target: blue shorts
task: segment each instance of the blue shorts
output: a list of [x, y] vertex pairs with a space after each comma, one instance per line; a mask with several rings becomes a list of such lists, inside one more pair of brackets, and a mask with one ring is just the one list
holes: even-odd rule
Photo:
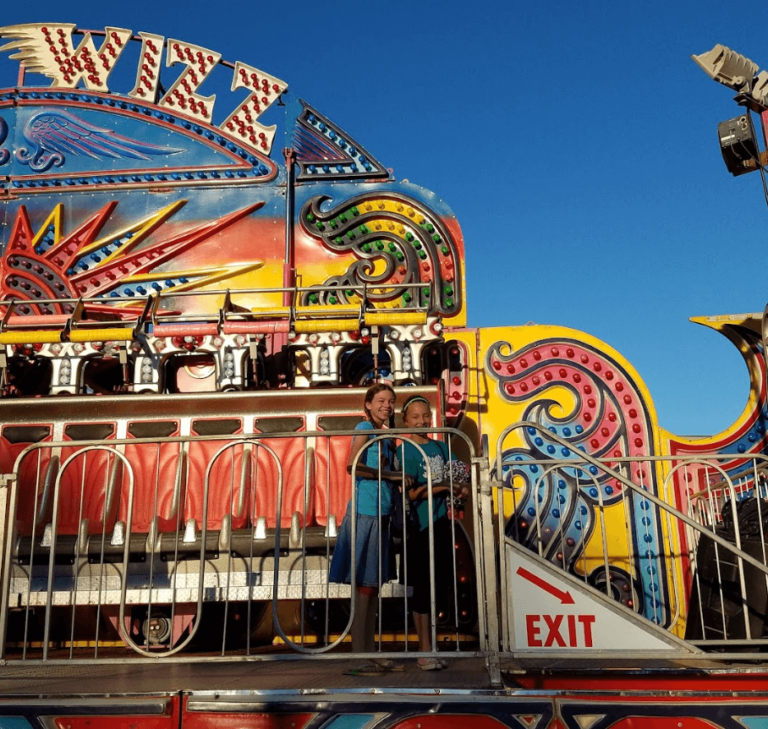
[[[355, 550], [356, 570], [356, 586], [377, 587], [389, 580], [389, 545], [390, 539], [389, 524], [390, 520], [389, 516], [381, 517], [381, 540], [379, 540], [379, 517], [358, 514], [356, 521], [356, 546]], [[341, 525], [332, 558], [329, 578], [330, 582], [337, 583], [351, 584], [351, 520], [349, 506]], [[379, 557], [381, 557], [381, 584], [379, 580]], [[381, 541], [381, 554], [379, 550], [379, 541]]]

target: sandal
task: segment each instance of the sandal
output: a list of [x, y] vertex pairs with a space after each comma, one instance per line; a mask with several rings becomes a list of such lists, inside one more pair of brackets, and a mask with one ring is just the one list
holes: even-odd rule
[[389, 659], [381, 659], [374, 662], [381, 666], [386, 672], [401, 672], [405, 670], [405, 665], [394, 661]]
[[434, 658], [418, 658], [417, 664], [421, 670], [426, 671], [439, 670], [443, 668], [442, 663], [438, 659]]
[[372, 662], [363, 664], [345, 671], [343, 675], [368, 677], [372, 677], [384, 675], [387, 672], [385, 668], [377, 663]]

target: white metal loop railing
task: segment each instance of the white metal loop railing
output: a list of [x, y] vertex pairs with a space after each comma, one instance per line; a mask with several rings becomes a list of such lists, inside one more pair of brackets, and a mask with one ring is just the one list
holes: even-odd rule
[[[528, 547], [553, 564], [588, 583], [649, 619], [702, 647], [735, 648], [768, 644], [755, 630], [768, 622], [768, 562], [766, 555], [764, 518], [768, 518], [763, 477], [768, 457], [761, 454], [709, 454], [596, 458], [573, 448], [572, 443], [535, 422], [519, 422], [504, 429], [497, 441], [494, 470], [499, 533]], [[505, 449], [508, 437], [524, 432], [554, 446], [551, 459], [526, 449], [526, 438], [519, 437]], [[509, 649], [509, 616], [502, 601], [503, 647]], [[507, 594], [505, 551], [500, 550], [501, 591]], [[749, 526], [744, 523], [745, 503], [754, 511]], [[713, 614], [720, 614], [720, 627], [712, 627]], [[615, 525], [626, 524], [624, 537]], [[753, 536], [751, 541], [745, 539], [745, 528]], [[613, 522], [609, 540], [606, 526]], [[736, 617], [726, 620], [729, 609]]]
[[[9, 481], [9, 523], [3, 553], [3, 587], [0, 621], [3, 659], [10, 660], [106, 659], [125, 653], [110, 636], [145, 658], [170, 657], [203, 641], [223, 656], [251, 656], [265, 650], [254, 630], [266, 606], [272, 604], [272, 628], [284, 646], [306, 654], [327, 654], [347, 637], [354, 617], [354, 600], [341, 625], [329, 625], [332, 607], [349, 600], [350, 588], [328, 584], [327, 571], [338, 523], [338, 505], [349, 488], [339, 484], [339, 463], [345, 467], [350, 438], [358, 432], [350, 430], [234, 435], [41, 442], [27, 447], [18, 457]], [[459, 635], [480, 632], [479, 649], [488, 653], [486, 601], [471, 588], [476, 575], [483, 581], [482, 551], [474, 551], [456, 522], [451, 522], [451, 563], [452, 625], [441, 628], [453, 633], [456, 654], [465, 654]], [[400, 584], [383, 584], [379, 595], [378, 652], [403, 644], [408, 651], [408, 576], [403, 573]], [[478, 464], [467, 436], [445, 428], [419, 430], [440, 437], [462, 439], [471, 461], [471, 492], [478, 495]], [[384, 626], [385, 599], [398, 594], [403, 604], [397, 630]], [[430, 575], [432, 651], [437, 649], [438, 616], [434, 566]], [[324, 616], [324, 630], [310, 629], [306, 616], [311, 602]], [[287, 621], [279, 606], [288, 599], [298, 602], [299, 621]], [[374, 439], [367, 448], [388, 437], [408, 440], [405, 432], [391, 431]], [[474, 534], [481, 532], [476, 498], [471, 504]], [[244, 627], [236, 641], [231, 638], [230, 627], [239, 620]], [[402, 572], [407, 571], [408, 539], [401, 558]], [[430, 521], [430, 561], [434, 565], [433, 526]], [[429, 514], [434, 516], [432, 496], [428, 497]], [[436, 480], [428, 467], [429, 486]], [[220, 626], [220, 641], [212, 639]], [[391, 633], [385, 646], [381, 636]]]
[[[420, 455], [426, 466], [429, 551], [424, 557], [429, 563], [430, 623], [433, 651], [437, 641], [437, 605], [435, 565], [437, 560], [435, 538], [435, 507], [433, 493], [433, 481], [443, 480], [434, 474], [428, 456], [423, 447], [404, 434], [398, 439], [404, 443], [410, 443]], [[278, 597], [276, 592], [273, 597], [273, 613], [275, 627], [284, 641], [297, 651], [307, 653], [325, 653], [339, 646], [349, 634], [355, 617], [355, 601], [352, 599], [349, 618], [337, 638], [326, 645], [315, 649], [308, 648], [291, 640], [284, 632], [278, 614]], [[351, 466], [352, 473], [356, 472], [358, 465], [368, 449], [379, 448], [382, 442], [391, 438], [391, 434], [385, 433], [371, 438], [355, 456]], [[352, 488], [349, 506], [345, 518], [350, 517], [351, 543], [357, 544], [357, 488]], [[454, 617], [458, 622], [459, 608], [455, 550], [451, 549], [451, 562], [452, 592], [454, 604]], [[404, 585], [409, 586], [408, 572], [410, 539], [404, 538], [402, 542], [401, 567]], [[379, 650], [382, 650], [382, 632], [383, 597], [380, 589], [378, 595], [378, 620]], [[356, 573], [357, 551], [352, 549], [350, 572], [351, 578], [350, 589], [353, 595], [356, 588]], [[406, 645], [409, 639], [408, 614], [408, 588], [402, 594]], [[401, 500], [402, 513], [407, 513], [409, 507], [405, 490], [400, 488], [393, 498]], [[378, 514], [378, 553], [382, 555], [382, 515]], [[385, 481], [381, 474], [381, 463], [379, 463], [378, 488], [378, 500], [380, 504]], [[456, 520], [450, 519], [452, 545], [456, 539]], [[383, 582], [382, 576], [383, 566], [379, 559], [378, 571], [380, 587]], [[275, 561], [275, 582], [277, 583], [280, 562], [278, 557]], [[454, 487], [452, 471], [448, 476], [448, 484], [451, 491]], [[458, 635], [460, 627], [456, 623], [456, 650], [459, 650]], [[305, 584], [302, 579], [302, 610], [305, 597]], [[306, 561], [306, 552], [302, 543], [302, 559]], [[401, 475], [405, 475], [405, 463], [400, 466]], [[449, 442], [448, 447], [449, 461], [452, 456], [452, 450]], [[279, 524], [275, 541], [279, 542]], [[304, 567], [301, 572], [302, 576], [307, 573]], [[305, 494], [305, 505], [309, 499]], [[278, 503], [282, 504], [282, 494]]]
[[[354, 620], [354, 576], [349, 586], [328, 583], [327, 571], [342, 514], [338, 502], [352, 501], [351, 515], [358, 513], [345, 466], [350, 441], [356, 430], [37, 443], [21, 453], [9, 481], [10, 530], [4, 548], [2, 627], [5, 660], [72, 659], [88, 653], [91, 661], [115, 655], [114, 634], [137, 655], [153, 659], [172, 656], [201, 643], [225, 656], [254, 655], [266, 649], [253, 628], [271, 604], [269, 635], [276, 634], [282, 645], [309, 656], [337, 656]], [[491, 657], [497, 644], [497, 594], [507, 595], [504, 549], [497, 551], [499, 534], [524, 543], [539, 555], [666, 628], [700, 646], [722, 649], [764, 646], [753, 596], [768, 593], [765, 538], [765, 457], [722, 454], [596, 459], [575, 451], [560, 459], [523, 458], [520, 449], [504, 449], [505, 439], [517, 428], [533, 429], [562, 449], [569, 444], [531, 422], [510, 427], [498, 442], [494, 473], [463, 434], [448, 428], [423, 431], [461, 438], [471, 463], [472, 545], [465, 539], [457, 521], [451, 521], [451, 542], [469, 545], [476, 590], [471, 596], [477, 621], [472, 630], [459, 619], [467, 603], [458, 549], [447, 558], [451, 574], [449, 624], [440, 624], [435, 564], [434, 501], [428, 497], [430, 642], [434, 652], [439, 629], [451, 633], [456, 654], [463, 655], [461, 632], [476, 633], [479, 651]], [[391, 656], [393, 646], [409, 645], [409, 539], [401, 549], [398, 582], [380, 582], [377, 651]], [[503, 618], [502, 650], [509, 646], [507, 599], [498, 601]], [[374, 436], [367, 449], [389, 437], [409, 438], [400, 430]], [[288, 599], [296, 602], [299, 619], [289, 618], [281, 607]], [[239, 621], [246, 629], [233, 637], [231, 626]], [[338, 605], [349, 605], [349, 611], [331, 615]], [[92, 627], [82, 631], [86, 613]], [[437, 477], [427, 469], [428, 484]]]

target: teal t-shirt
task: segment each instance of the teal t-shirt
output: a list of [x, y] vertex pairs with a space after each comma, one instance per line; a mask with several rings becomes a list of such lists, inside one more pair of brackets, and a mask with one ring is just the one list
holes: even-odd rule
[[[410, 442], [403, 442], [397, 452], [397, 457], [403, 468], [405, 473], [413, 477], [415, 486], [422, 486], [428, 484], [427, 467], [421, 452]], [[442, 481], [444, 468], [448, 460], [448, 448], [446, 444], [440, 441], [429, 440], [426, 444], [419, 444], [428, 457], [433, 484]], [[429, 519], [429, 499], [426, 498], [412, 502], [417, 514], [420, 530], [428, 529]], [[442, 495], [435, 495], [432, 500], [433, 508], [433, 522], [447, 514], [446, 498]], [[451, 454], [451, 460], [456, 460], [455, 454]]]
[[[381, 510], [379, 513], [379, 483], [377, 479], [372, 479], [356, 477], [356, 510], [359, 515], [372, 516], [390, 516], [393, 506], [393, 487], [390, 481], [381, 480], [380, 499]], [[378, 469], [380, 463], [382, 471], [394, 471], [394, 446], [391, 439], [376, 441], [362, 453], [358, 462], [374, 469]], [[354, 430], [372, 431], [369, 437], [379, 436], [383, 432], [376, 430], [370, 421], [361, 421]]]

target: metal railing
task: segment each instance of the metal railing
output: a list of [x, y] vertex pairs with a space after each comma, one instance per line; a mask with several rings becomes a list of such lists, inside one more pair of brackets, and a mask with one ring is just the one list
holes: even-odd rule
[[[241, 333], [263, 333], [292, 330], [309, 332], [344, 329], [339, 320], [350, 319], [349, 331], [362, 327], [401, 323], [424, 323], [434, 300], [433, 282], [395, 284], [329, 285], [305, 287], [256, 288], [189, 291], [184, 286], [157, 291], [141, 289], [136, 295], [125, 295], [36, 300], [33, 305], [44, 313], [30, 313], [29, 301], [13, 300], [0, 302], [0, 344], [118, 341], [133, 341], [150, 323], [159, 336], [176, 325], [183, 334], [198, 332], [220, 334], [231, 330]], [[189, 298], [213, 300], [214, 304], [208, 313], [181, 314], [162, 308], [164, 302]], [[303, 301], [309, 296], [334, 296], [344, 301], [323, 306], [314, 301]], [[236, 305], [234, 299], [247, 302], [276, 300], [256, 307]], [[258, 326], [264, 320], [284, 322], [285, 326], [268, 328]], [[287, 294], [292, 303], [286, 306], [275, 302]], [[410, 303], [397, 299], [406, 293]]]
[[[9, 520], [4, 542], [0, 631], [3, 660], [205, 660], [304, 655], [310, 659], [350, 657], [339, 649], [347, 640], [355, 617], [355, 553], [353, 549], [350, 584], [330, 583], [327, 573], [348, 501], [350, 515], [357, 515], [356, 494], [346, 469], [350, 443], [358, 430], [38, 442], [23, 449], [6, 481]], [[427, 498], [429, 586], [429, 652], [414, 650], [410, 625], [412, 536], [407, 532], [394, 553], [392, 578], [380, 561], [376, 650], [360, 657], [437, 656], [438, 641], [450, 640], [450, 656], [484, 655], [493, 674], [500, 658], [513, 656], [509, 629], [516, 596], [510, 595], [504, 541], [515, 541], [604, 596], [606, 604], [618, 601], [656, 626], [705, 649], [734, 652], [764, 647], [763, 626], [768, 619], [768, 551], [765, 545], [766, 456], [714, 454], [596, 458], [571, 449], [571, 443], [536, 423], [510, 425], [499, 438], [493, 466], [475, 454], [468, 436], [451, 428], [375, 433], [364, 448], [376, 448], [386, 437], [410, 441], [423, 458], [426, 454], [408, 435], [428, 433], [469, 454], [471, 498], [467, 505], [471, 540], [458, 520], [450, 520], [450, 554], [441, 552], [434, 519], [440, 502]], [[558, 448], [558, 458], [542, 458], [517, 445], [505, 449], [506, 438], [523, 430]], [[448, 565], [449, 585], [441, 584], [436, 566]], [[402, 490], [395, 491], [405, 514], [411, 505]], [[443, 477], [426, 468], [428, 489]], [[355, 544], [357, 520], [350, 518], [351, 541]], [[380, 539], [389, 539], [380, 516]], [[390, 485], [379, 477], [379, 493]]]
[[[4, 545], [0, 632], [3, 660], [122, 660], [131, 655], [148, 659], [169, 658], [188, 648], [234, 659], [297, 652], [316, 657], [350, 657], [336, 650], [348, 637], [354, 617], [354, 551], [351, 585], [329, 583], [328, 568], [346, 502], [352, 498], [351, 514], [356, 514], [355, 494], [347, 468], [350, 440], [359, 430], [40, 442], [23, 449], [7, 482], [9, 524]], [[414, 652], [408, 619], [410, 586], [407, 574], [411, 536], [403, 537], [395, 576], [380, 583], [377, 655], [436, 655], [438, 636], [451, 638], [451, 656], [487, 654], [485, 602], [473, 585], [484, 568], [460, 524], [451, 520], [449, 602], [444, 606], [436, 586], [434, 525], [430, 520], [430, 652]], [[471, 494], [478, 493], [478, 464], [467, 436], [450, 428], [418, 430], [446, 440], [461, 439], [470, 455]], [[394, 429], [371, 440], [364, 448], [376, 447], [382, 438], [409, 440], [408, 433]], [[481, 533], [476, 498], [468, 502], [475, 534]], [[440, 479], [426, 460], [428, 486]], [[409, 505], [404, 492], [397, 491], [406, 512]], [[427, 501], [431, 519], [435, 507], [431, 494]], [[379, 478], [379, 490], [390, 486]], [[351, 523], [354, 544], [356, 522]]]
[[[498, 531], [508, 539], [524, 545], [544, 559], [652, 622], [702, 648], [724, 650], [768, 645], [762, 636], [763, 622], [768, 629], [768, 558], [763, 519], [768, 517], [764, 476], [768, 458], [760, 454], [713, 454], [595, 458], [575, 448], [573, 443], [535, 422], [520, 422], [507, 427], [498, 439], [494, 469]], [[510, 651], [510, 616], [502, 600], [502, 647]], [[508, 580], [505, 550], [500, 551], [501, 594], [506, 594]], [[535, 451], [526, 446], [527, 436], [541, 441]], [[505, 449], [507, 438], [516, 433], [516, 444]], [[542, 457], [542, 449], [553, 457]]]
[[[422, 348], [426, 343], [441, 341], [443, 326], [439, 314], [432, 311], [433, 284], [405, 284], [373, 286], [363, 285], [196, 291], [173, 289], [144, 296], [95, 297], [35, 301], [43, 313], [35, 313], [21, 301], [0, 302], [0, 396], [29, 393], [20, 384], [19, 369], [33, 361], [46, 366], [45, 382], [51, 394], [84, 394], [88, 389], [161, 393], [166, 387], [166, 377], [191, 354], [207, 358], [218, 391], [241, 390], [266, 378], [265, 358], [270, 347], [275, 346], [274, 336], [292, 349], [306, 353], [305, 366], [293, 373], [299, 387], [322, 384], [341, 384], [343, 355], [371, 346], [371, 334], [385, 328], [380, 347], [388, 355], [394, 382], [419, 381]], [[184, 309], [184, 299], [205, 299], [210, 305], [206, 312], [180, 313], [164, 306], [175, 301]], [[94, 375], [94, 366], [101, 360], [113, 360], [115, 382]], [[330, 303], [320, 303], [319, 297], [329, 297]], [[276, 303], [286, 297], [290, 304]]]

